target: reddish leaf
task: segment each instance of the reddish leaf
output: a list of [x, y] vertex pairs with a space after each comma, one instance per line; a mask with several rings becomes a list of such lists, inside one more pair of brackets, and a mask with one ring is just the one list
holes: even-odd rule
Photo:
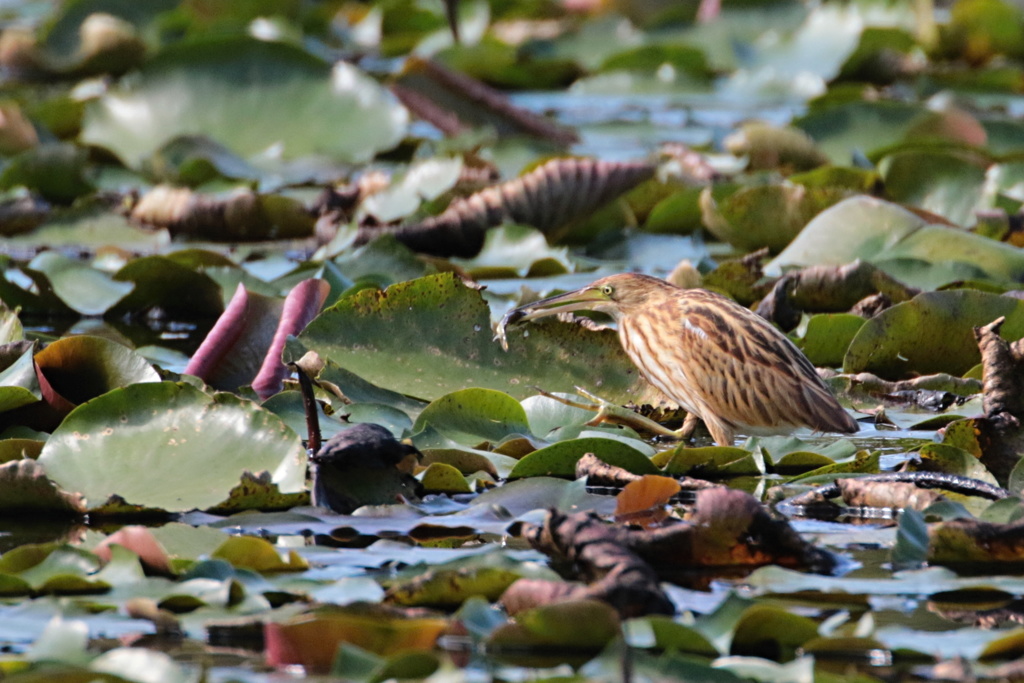
[[266, 399], [282, 390], [283, 380], [289, 371], [280, 358], [289, 335], [298, 335], [313, 318], [318, 314], [330, 291], [330, 285], [324, 280], [312, 278], [298, 283], [286, 297], [281, 317], [272, 341], [259, 370], [252, 382], [253, 389], [261, 399]]
[[475, 126], [491, 125], [502, 134], [525, 134], [549, 140], [563, 146], [579, 141], [576, 133], [530, 111], [514, 105], [500, 92], [465, 74], [451, 70], [431, 60], [415, 57], [406, 60], [405, 68], [392, 88], [396, 96], [416, 115], [432, 124], [447, 135], [457, 135]]
[[665, 507], [673, 495], [679, 494], [681, 487], [678, 481], [672, 478], [658, 475], [645, 475], [638, 480], [627, 484], [618, 496], [615, 516], [616, 521], [648, 526], [655, 526], [667, 517], [668, 513]]
[[279, 667], [298, 663], [311, 672], [329, 672], [340, 643], [351, 643], [376, 654], [386, 656], [402, 651], [431, 649], [448, 624], [447, 619], [427, 614], [420, 610], [403, 610], [367, 604], [356, 604], [343, 607], [323, 607], [311, 613], [297, 616], [280, 623], [265, 623], [264, 630], [267, 662], [272, 666]]
[[110, 562], [112, 554], [109, 546], [116, 544], [120, 545], [138, 555], [141, 562], [150, 572], [165, 575], [171, 575], [170, 559], [163, 547], [156, 539], [148, 528], [140, 526], [126, 526], [103, 540], [93, 551], [104, 563]]

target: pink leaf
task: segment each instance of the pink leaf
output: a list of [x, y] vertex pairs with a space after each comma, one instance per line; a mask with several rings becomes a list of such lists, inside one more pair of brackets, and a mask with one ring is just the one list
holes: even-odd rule
[[330, 291], [330, 285], [324, 280], [313, 278], [298, 283], [287, 296], [280, 320], [269, 348], [258, 373], [252, 383], [252, 387], [259, 397], [264, 400], [281, 390], [283, 380], [289, 371], [280, 359], [288, 336], [299, 334], [318, 313], [323, 305]]

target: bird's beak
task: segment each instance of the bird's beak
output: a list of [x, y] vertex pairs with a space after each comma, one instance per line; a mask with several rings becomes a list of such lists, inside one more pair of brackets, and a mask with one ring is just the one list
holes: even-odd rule
[[590, 286], [537, 301], [510, 311], [506, 316], [506, 320], [510, 323], [525, 321], [556, 314], [584, 310], [593, 310], [594, 305], [608, 300], [599, 289]]

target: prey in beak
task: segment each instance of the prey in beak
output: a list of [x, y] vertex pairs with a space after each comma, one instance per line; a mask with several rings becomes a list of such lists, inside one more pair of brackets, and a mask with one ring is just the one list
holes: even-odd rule
[[497, 326], [494, 339], [500, 342], [503, 350], [508, 351], [507, 328], [511, 325], [548, 316], [585, 310], [594, 311], [604, 311], [604, 305], [611, 302], [610, 293], [604, 288], [590, 285], [580, 289], [546, 298], [511, 310], [502, 317]]

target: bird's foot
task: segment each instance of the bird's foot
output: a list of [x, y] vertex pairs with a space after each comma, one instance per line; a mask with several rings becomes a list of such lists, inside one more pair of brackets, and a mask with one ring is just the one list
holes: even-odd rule
[[696, 425], [697, 417], [688, 414], [682, 427], [677, 430], [671, 430], [656, 422], [625, 407], [612, 403], [589, 392], [578, 386], [574, 389], [591, 402], [588, 403], [558, 396], [537, 388], [538, 393], [568, 406], [596, 412], [596, 416], [587, 422], [587, 426], [597, 426], [604, 423], [618, 424], [657, 436], [675, 440], [685, 440], [692, 432]]

